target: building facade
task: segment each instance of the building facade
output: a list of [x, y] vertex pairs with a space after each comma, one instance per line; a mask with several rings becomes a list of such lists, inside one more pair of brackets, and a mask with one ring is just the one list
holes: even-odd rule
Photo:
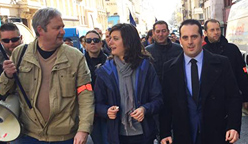
[[226, 25], [232, 1], [233, 0], [183, 0], [181, 1], [182, 5], [182, 9], [183, 19], [189, 19], [191, 18], [199, 20], [199, 21], [203, 26], [204, 24], [204, 22], [209, 19], [217, 19], [220, 23], [221, 27], [224, 33]]
[[153, 3], [149, 0], [105, 0], [106, 2], [107, 8], [108, 22], [108, 26], [111, 27], [116, 24], [119, 23], [130, 23], [129, 13], [130, 14], [131, 12], [131, 14], [134, 19], [136, 23], [136, 27], [140, 35], [145, 35], [148, 30], [151, 29], [155, 21], [154, 10], [151, 3]]
[[204, 13], [202, 8], [203, 6], [203, 0], [181, 0], [182, 8], [182, 14], [183, 20], [190, 19], [195, 19], [199, 20], [202, 25], [204, 22], [204, 18], [203, 13]]
[[224, 15], [224, 0], [217, 1], [215, 0], [205, 0], [203, 4], [203, 8], [202, 6], [204, 13], [204, 19], [206, 20], [211, 19], [215, 19], [219, 20], [222, 27], [223, 27], [224, 23], [224, 19], [223, 21]]
[[86, 33], [87, 31], [96, 27], [103, 29], [107, 29], [107, 17], [105, 0], [0, 0], [0, 13], [1, 23], [8, 22], [21, 22], [31, 29], [32, 29], [31, 23], [33, 15], [38, 9], [46, 7], [52, 7], [58, 9], [62, 13], [62, 17], [66, 27], [78, 27], [79, 31], [83, 31], [82, 34]]

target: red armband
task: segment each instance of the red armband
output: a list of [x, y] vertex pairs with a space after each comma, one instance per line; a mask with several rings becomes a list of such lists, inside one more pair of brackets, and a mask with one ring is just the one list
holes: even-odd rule
[[243, 67], [244, 72], [247, 73], [247, 71], [246, 67]]
[[90, 84], [85, 84], [87, 85], [83, 85], [77, 88], [77, 94], [79, 94], [85, 90], [92, 91], [92, 85]]

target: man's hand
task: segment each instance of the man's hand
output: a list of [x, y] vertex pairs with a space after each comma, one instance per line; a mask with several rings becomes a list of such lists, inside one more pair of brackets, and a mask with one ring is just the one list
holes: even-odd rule
[[166, 143], [172, 144], [172, 137], [170, 136], [171, 137], [167, 137], [161, 140], [161, 144], [168, 144]]
[[131, 113], [130, 116], [132, 117], [139, 122], [143, 121], [144, 117], [145, 109], [144, 107], [140, 107], [138, 108]]
[[248, 102], [244, 102], [243, 104], [243, 108], [247, 110], [248, 110]]
[[229, 143], [234, 143], [239, 139], [239, 135], [237, 131], [233, 129], [232, 129], [226, 132], [226, 141], [229, 141]]
[[87, 140], [88, 134], [87, 132], [79, 131], [78, 131], [74, 138], [74, 143], [72, 144], [86, 144]]
[[107, 112], [107, 114], [110, 120], [111, 119], [115, 119], [116, 117], [117, 112], [119, 111], [119, 107], [117, 106], [113, 106], [109, 108]]
[[10, 60], [5, 60], [3, 63], [3, 67], [4, 71], [7, 76], [7, 77], [12, 78], [14, 73], [17, 71], [15, 66], [13, 62]]

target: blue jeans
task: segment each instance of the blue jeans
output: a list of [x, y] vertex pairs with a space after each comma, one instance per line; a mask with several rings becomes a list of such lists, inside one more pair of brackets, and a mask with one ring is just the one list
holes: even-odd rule
[[40, 141], [36, 139], [26, 135], [24, 135], [22, 136], [16, 140], [10, 143], [13, 144], [73, 144], [73, 140], [74, 140], [73, 138], [65, 141], [61, 141], [51, 142]]

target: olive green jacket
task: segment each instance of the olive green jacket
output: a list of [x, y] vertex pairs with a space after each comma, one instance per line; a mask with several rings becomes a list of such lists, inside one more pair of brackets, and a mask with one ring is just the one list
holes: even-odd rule
[[[77, 131], [82, 131], [90, 133], [92, 129], [94, 114], [94, 97], [92, 91], [85, 90], [78, 94], [77, 93], [77, 88], [91, 82], [90, 73], [85, 58], [81, 52], [75, 48], [63, 44], [58, 48], [57, 57], [51, 73], [49, 97], [50, 107], [50, 115], [48, 120], [46, 123], [36, 106], [38, 94], [40, 89], [42, 77], [41, 69], [37, 55], [37, 38], [35, 41], [30, 43], [23, 57], [19, 68], [19, 72], [18, 76], [31, 103], [33, 108], [30, 110], [25, 102], [19, 88], [16, 89], [20, 96], [21, 113], [19, 117], [24, 126], [24, 133], [41, 141], [63, 141], [74, 137]], [[0, 80], [0, 94], [3, 95], [8, 92], [13, 91], [16, 86], [14, 79], [9, 79], [2, 73]], [[24, 45], [19, 46], [13, 51], [11, 59], [16, 65], [17, 63]]]

